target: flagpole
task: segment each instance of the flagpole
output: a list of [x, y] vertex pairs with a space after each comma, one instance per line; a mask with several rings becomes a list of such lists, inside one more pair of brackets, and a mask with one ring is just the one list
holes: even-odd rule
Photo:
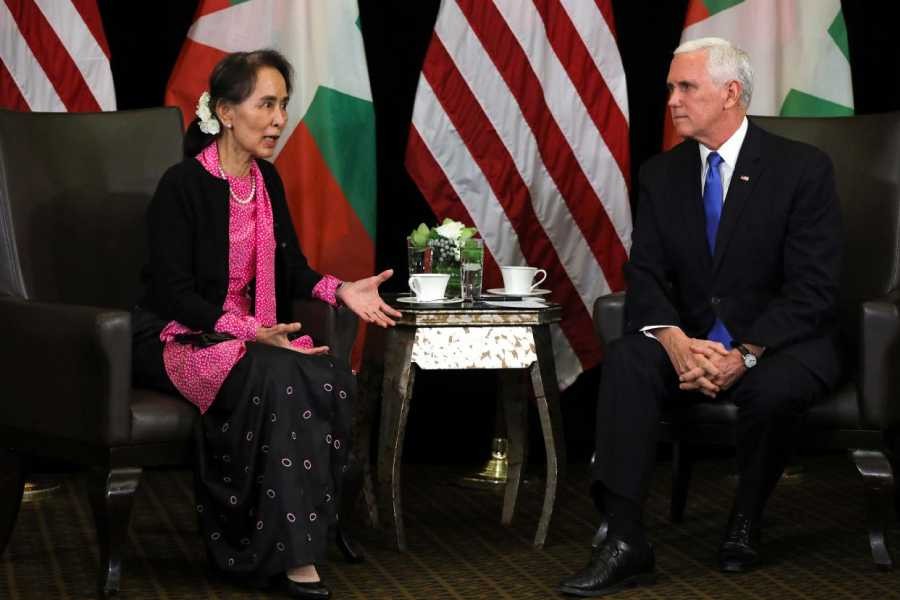
[[[503, 408], [504, 404], [503, 400], [506, 395], [519, 396], [530, 393], [521, 375], [509, 375], [500, 377], [500, 387], [496, 404], [494, 436], [491, 443], [491, 454], [480, 470], [461, 477], [457, 480], [457, 484], [463, 487], [478, 489], [498, 490], [503, 491], [508, 480], [508, 451], [509, 441], [507, 437], [506, 418]], [[526, 484], [531, 481], [523, 475], [521, 483]], [[527, 458], [527, 447], [524, 454]]]

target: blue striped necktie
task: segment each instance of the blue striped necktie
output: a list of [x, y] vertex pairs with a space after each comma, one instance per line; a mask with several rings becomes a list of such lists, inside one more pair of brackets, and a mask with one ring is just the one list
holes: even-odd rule
[[[724, 159], [717, 153], [712, 151], [707, 158], [708, 166], [703, 193], [703, 200], [706, 219], [706, 233], [711, 256], [715, 255], [716, 238], [720, 222], [723, 205], [723, 185], [719, 168]], [[707, 335], [707, 339], [720, 342], [727, 348], [731, 347], [732, 337], [721, 320], [717, 318]]]

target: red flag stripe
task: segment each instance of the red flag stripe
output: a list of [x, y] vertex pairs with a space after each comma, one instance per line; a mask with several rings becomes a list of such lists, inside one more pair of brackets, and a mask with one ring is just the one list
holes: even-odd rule
[[595, 0], [595, 2], [609, 28], [610, 31], [617, 40], [617, 34], [615, 26], [615, 21], [613, 8], [610, 0]]
[[202, 0], [198, 5], [198, 7], [194, 17], [192, 23], [196, 23], [200, 18], [204, 16], [220, 10], [226, 9], [232, 6], [232, 2], [229, 0]]
[[[545, 164], [546, 157], [540, 157], [539, 132], [533, 132], [522, 113], [522, 108], [455, 2], [447, 2], [435, 32], [447, 48], [453, 47], [452, 59], [461, 76], [469, 85], [510, 154], [520, 177], [527, 183], [535, 213], [559, 256], [585, 307], [589, 309], [596, 297], [610, 292], [610, 287], [587, 239], [580, 232], [580, 227], [565, 201], [559, 201], [563, 195]], [[543, 87], [552, 86], [557, 96], [551, 109], [569, 130], [578, 127], [580, 132], [575, 138], [582, 148], [596, 149], [604, 143], [583, 107], [574, 119], [571, 115], [560, 116], [560, 108], [582, 103], [558, 62], [555, 75], [542, 82]], [[510, 231], [513, 225], [504, 219], [499, 222], [488, 215], [472, 213], [482, 231], [500, 226]], [[528, 46], [531, 51], [541, 51], [553, 54], [545, 40]], [[428, 123], [429, 113], [425, 111], [414, 111], [414, 123]], [[533, 9], [525, 20], [541, 28], [539, 15]], [[449, 161], [450, 179], [459, 178], [459, 166]], [[582, 159], [588, 158], [587, 167], [592, 166], [591, 153], [582, 151]], [[625, 185], [620, 176], [620, 194], [625, 197]], [[552, 159], [564, 160], [558, 152], [549, 154]], [[466, 208], [472, 212], [474, 202], [466, 201]], [[423, 88], [419, 92], [424, 101], [428, 90]], [[482, 197], [482, 201], [497, 202], [493, 197]], [[604, 161], [614, 162], [608, 152]], [[517, 0], [509, 0], [510, 4], [523, 5]], [[488, 186], [487, 181], [480, 181], [478, 185]], [[515, 263], [523, 261], [521, 252]], [[554, 115], [546, 115], [552, 121]], [[470, 169], [478, 169], [472, 163]]]
[[111, 55], [104, 31], [102, 20], [96, 0], [70, 0], [107, 58], [110, 59]]
[[5, 0], [21, 33], [36, 59], [50, 80], [54, 88], [68, 110], [74, 112], [100, 112], [100, 107], [83, 76], [65, 47], [33, 0], [17, 2], [13, 0]]
[[[424, 195], [435, 213], [463, 223], [470, 227], [477, 225], [466, 209], [461, 199], [414, 126], [410, 128], [405, 165], [412, 178]], [[486, 245], [483, 269], [483, 288], [501, 286], [497, 259]]]
[[30, 111], [29, 106], [2, 60], [0, 62], [0, 108], [3, 108], [18, 111]]
[[506, 147], [484, 113], [472, 91], [456, 69], [445, 47], [438, 37], [434, 36], [423, 67], [423, 75], [432, 87], [444, 110], [460, 134], [464, 144], [487, 179], [520, 240], [529, 240], [521, 247], [528, 264], [546, 269], [548, 285], [553, 290], [568, 314], [561, 326], [584, 364], [594, 364], [600, 351], [592, 332], [591, 319], [574, 286], [566, 273], [558, 256], [534, 212], [527, 187], [521, 178]]
[[574, 26], [569, 15], [557, 1], [545, 0], [532, 0], [544, 23], [550, 43], [573, 83], [589, 114], [596, 125], [627, 182], [629, 181], [630, 167], [628, 126], [625, 116], [609, 90], [602, 74], [598, 69], [583, 40]]
[[[530, 63], [553, 117], [568, 141], [581, 169], [598, 197], [607, 216], [612, 222], [620, 240], [627, 248], [630, 243], [631, 223], [627, 200], [627, 182], [610, 151], [549, 42], [539, 14], [533, 3], [516, 0], [491, 0]], [[603, 36], [608, 35], [608, 28], [597, 23], [602, 17], [592, 4], [570, 0], [552, 0], [564, 5], [569, 15], [580, 14], [578, 30], [594, 53], [604, 56], [603, 63], [618, 63], [618, 51], [609, 57], [604, 49], [610, 45], [611, 40], [603, 40]], [[617, 92], [613, 94], [623, 107], [627, 107], [627, 91], [624, 84], [624, 72], [613, 64], [602, 66], [598, 63], [599, 72], [606, 77], [610, 77]]]
[[621, 289], [624, 281], [620, 267], [626, 256], [626, 252], [611, 221], [594, 189], [579, 164], [567, 140], [554, 119], [547, 103], [540, 83], [521, 47], [503, 17], [492, 3], [478, 0], [458, 0], [457, 3], [521, 108], [523, 114], [539, 145], [539, 152], [548, 171], [604, 274], [606, 280], [611, 289]]
[[435, 213], [464, 223], [468, 226], [475, 226], [474, 222], [465, 208], [460, 198], [417, 131], [415, 127], [411, 127], [408, 141], [406, 159], [406, 167], [412, 178], [428, 200]]

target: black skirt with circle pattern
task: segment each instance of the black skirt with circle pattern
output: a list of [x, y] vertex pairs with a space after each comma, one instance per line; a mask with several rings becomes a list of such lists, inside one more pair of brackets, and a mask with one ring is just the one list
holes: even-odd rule
[[352, 397], [355, 393], [355, 380], [346, 362], [328, 355], [312, 356], [277, 347], [250, 342], [245, 355], [230, 372], [211, 407], [203, 414], [196, 432], [195, 491], [201, 534], [204, 538], [209, 558], [216, 569], [237, 576], [269, 577], [294, 567], [323, 561], [330, 527], [336, 522], [342, 475], [346, 470]]

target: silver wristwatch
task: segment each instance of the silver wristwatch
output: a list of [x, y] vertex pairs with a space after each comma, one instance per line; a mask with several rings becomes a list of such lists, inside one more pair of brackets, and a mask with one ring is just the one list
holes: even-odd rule
[[750, 369], [757, 365], [758, 360], [757, 356], [754, 354], [742, 344], [736, 346], [737, 350], [741, 353], [743, 360], [744, 366], [748, 369]]

